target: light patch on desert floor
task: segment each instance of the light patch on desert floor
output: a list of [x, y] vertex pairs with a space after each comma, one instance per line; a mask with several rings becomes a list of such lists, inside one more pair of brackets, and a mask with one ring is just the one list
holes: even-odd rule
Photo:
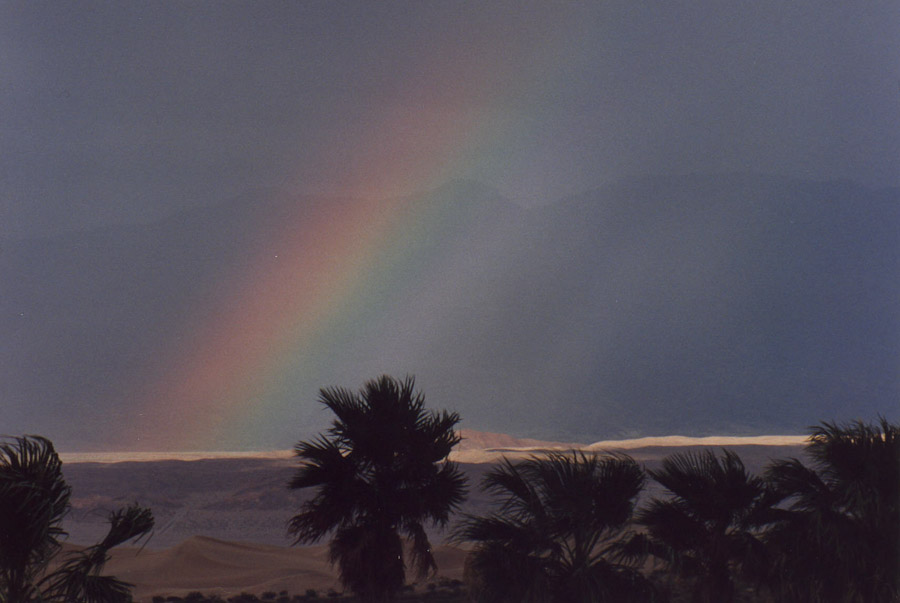
[[485, 463], [496, 462], [502, 458], [515, 459], [553, 451], [562, 452], [576, 450], [591, 452], [618, 451], [660, 447], [669, 448], [701, 446], [716, 447], [731, 446], [800, 446], [808, 442], [808, 437], [800, 435], [724, 436], [693, 437], [676, 435], [617, 440], [605, 440], [588, 444], [553, 442], [544, 442], [533, 440], [516, 440], [502, 434], [495, 434], [502, 437], [490, 438], [491, 434], [480, 433], [477, 439], [479, 447], [463, 446], [451, 453], [450, 458], [455, 461], [469, 463]]
[[[518, 458], [549, 451], [562, 451], [579, 450], [586, 451], [627, 450], [652, 447], [708, 446], [716, 447], [757, 445], [762, 446], [794, 446], [806, 444], [809, 436], [795, 435], [730, 436], [715, 436], [697, 437], [674, 435], [618, 440], [604, 440], [589, 444], [546, 441], [471, 430], [461, 430], [462, 442], [450, 455], [450, 459], [459, 462], [480, 463], [497, 461], [501, 457]], [[269, 451], [192, 451], [174, 452], [170, 451], [108, 452], [60, 452], [60, 458], [65, 463], [107, 463], [176, 460], [186, 461], [208, 459], [288, 459], [294, 456], [293, 450], [273, 450]]]
[[295, 454], [290, 450], [276, 450], [272, 451], [189, 451], [181, 452], [175, 451], [99, 452], [60, 452], [59, 456], [63, 463], [101, 463], [142, 462], [176, 460], [187, 461], [211, 459], [243, 459], [247, 458], [264, 459], [284, 459], [291, 458]]

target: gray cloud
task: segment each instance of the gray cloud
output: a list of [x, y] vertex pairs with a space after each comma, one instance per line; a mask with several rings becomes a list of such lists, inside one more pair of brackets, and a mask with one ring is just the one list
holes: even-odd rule
[[[572, 193], [625, 174], [743, 171], [788, 173], [813, 178], [848, 177], [879, 186], [900, 184], [900, 92], [896, 59], [900, 54], [900, 9], [892, 2], [813, 3], [694, 3], [680, 6], [625, 2], [557, 6], [493, 2], [489, 7], [459, 3], [254, 3], [52, 4], [19, 2], [0, 6], [0, 108], [2, 112], [0, 164], [3, 233], [32, 232], [80, 224], [149, 219], [189, 204], [212, 203], [254, 186], [284, 184], [321, 192], [337, 185], [356, 154], [357, 136], [381, 112], [411, 99], [398, 92], [419, 85], [413, 109], [432, 111], [437, 119], [455, 110], [485, 111], [490, 124], [504, 123], [504, 134], [480, 143], [452, 176], [474, 178], [501, 186], [509, 195], [536, 202]], [[407, 187], [435, 184], [410, 181]]]

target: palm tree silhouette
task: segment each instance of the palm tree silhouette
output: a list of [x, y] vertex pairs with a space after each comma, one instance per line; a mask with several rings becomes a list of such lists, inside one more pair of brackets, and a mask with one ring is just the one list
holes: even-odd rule
[[555, 452], [516, 463], [506, 460], [484, 477], [483, 488], [503, 498], [499, 511], [484, 517], [468, 517], [456, 530], [454, 540], [472, 542], [476, 545], [467, 562], [467, 580], [475, 600], [486, 602], [584, 602], [645, 600], [651, 596], [650, 585], [631, 564], [616, 561], [611, 554], [617, 540], [630, 520], [636, 499], [644, 484], [643, 471], [632, 459], [624, 455], [601, 458], [574, 452], [570, 455]]
[[859, 422], [843, 425], [827, 422], [812, 428], [806, 452], [812, 461], [811, 468], [796, 459], [776, 461], [767, 469], [767, 476], [786, 508], [765, 536], [772, 557], [768, 580], [777, 601], [887, 602], [900, 600], [900, 427], [881, 418], [877, 425], [869, 425]]
[[622, 550], [635, 557], [650, 554], [663, 562], [673, 574], [688, 580], [693, 592], [693, 600], [702, 603], [726, 603], [734, 599], [734, 575], [742, 565], [755, 570], [763, 553], [763, 547], [758, 537], [758, 528], [769, 520], [772, 500], [762, 479], [749, 474], [737, 454], [725, 449], [718, 457], [711, 449], [698, 453], [681, 453], [667, 457], [659, 470], [647, 472], [670, 494], [666, 499], [654, 498], [638, 514], [638, 523], [646, 527], [646, 532], [635, 536]]
[[61, 548], [59, 540], [67, 535], [60, 525], [68, 510], [71, 491], [62, 474], [62, 464], [51, 442], [40, 436], [25, 436], [0, 445], [0, 603], [24, 603], [32, 601], [58, 602], [113, 603], [130, 601], [130, 585], [113, 577], [100, 575], [112, 548], [127, 541], [146, 535], [153, 528], [153, 518], [150, 510], [134, 505], [110, 513], [110, 531], [101, 542], [83, 550], [69, 554], [58, 568], [48, 573], [48, 564]]
[[[423, 577], [436, 567], [424, 524], [445, 526], [452, 512], [465, 498], [465, 479], [455, 464], [446, 460], [451, 450], [461, 439], [453, 429], [460, 419], [457, 413], [424, 411], [424, 395], [414, 391], [414, 378], [408, 377], [402, 382], [387, 375], [366, 383], [358, 394], [339, 387], [320, 390], [320, 401], [337, 416], [327, 433], [311, 442], [300, 442], [295, 449], [302, 464], [288, 487], [295, 489], [318, 488], [289, 522], [289, 530], [298, 543], [313, 543], [333, 532], [329, 550], [331, 563], [337, 563], [342, 584], [367, 601], [390, 600], [403, 586], [405, 579], [404, 556], [408, 557], [417, 575]], [[405, 556], [401, 534], [410, 542]]]

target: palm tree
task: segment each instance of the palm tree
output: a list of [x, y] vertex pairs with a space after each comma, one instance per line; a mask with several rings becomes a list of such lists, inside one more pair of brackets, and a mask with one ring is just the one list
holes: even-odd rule
[[455, 464], [446, 460], [451, 450], [461, 439], [453, 429], [461, 418], [455, 413], [424, 411], [424, 395], [414, 391], [414, 378], [408, 377], [402, 382], [387, 375], [366, 383], [357, 394], [341, 387], [320, 390], [320, 401], [336, 415], [331, 429], [314, 441], [299, 443], [295, 449], [302, 464], [288, 487], [295, 489], [316, 488], [314, 495], [302, 505], [300, 512], [289, 521], [289, 530], [298, 543], [313, 543], [333, 533], [329, 549], [331, 563], [337, 563], [342, 584], [366, 600], [374, 601], [389, 600], [403, 587], [405, 579], [404, 548], [401, 535], [409, 540], [408, 557], [417, 575], [423, 578], [436, 567], [424, 524], [445, 526], [452, 512], [465, 499], [465, 479]]
[[17, 603], [31, 600], [38, 594], [36, 584], [50, 560], [60, 550], [59, 538], [66, 534], [61, 527], [61, 522], [69, 507], [70, 488], [62, 477], [61, 463], [50, 441], [39, 437], [17, 438], [16, 444], [6, 443], [0, 444], [0, 602]]
[[643, 470], [632, 459], [624, 455], [599, 457], [574, 452], [570, 455], [555, 452], [516, 463], [506, 460], [484, 476], [483, 488], [503, 498], [497, 512], [485, 517], [468, 517], [455, 532], [455, 540], [476, 543], [467, 563], [467, 579], [471, 593], [478, 602], [586, 602], [647, 600], [651, 595], [650, 585], [631, 564], [618, 562], [611, 554], [629, 521], [644, 480]]
[[710, 450], [701, 452], [675, 454], [664, 459], [660, 469], [647, 471], [670, 494], [666, 499], [654, 498], [638, 513], [638, 521], [647, 531], [632, 538], [623, 551], [634, 556], [650, 554], [663, 562], [673, 574], [687, 580], [691, 587], [694, 601], [705, 603], [726, 603], [735, 599], [734, 575], [741, 566], [757, 566], [764, 551], [756, 530], [769, 520], [772, 500], [761, 478], [749, 474], [737, 454], [724, 449], [720, 457]]
[[811, 468], [796, 459], [777, 461], [768, 467], [767, 476], [776, 492], [784, 499], [785, 511], [765, 535], [772, 557], [768, 579], [777, 601], [886, 602], [900, 600], [900, 427], [882, 418], [875, 426], [860, 422], [844, 425], [827, 422], [812, 428], [806, 452], [812, 463]]
[[129, 585], [113, 577], [100, 575], [112, 547], [147, 534], [153, 527], [153, 518], [149, 510], [133, 505], [110, 514], [110, 530], [103, 541], [82, 551], [73, 553], [54, 571], [47, 573], [48, 562], [60, 551], [60, 538], [67, 536], [60, 523], [68, 511], [71, 491], [62, 474], [62, 464], [51, 442], [39, 436], [25, 436], [0, 445], [0, 603], [26, 603], [32, 601], [82, 601], [88, 603], [113, 603], [130, 601]]

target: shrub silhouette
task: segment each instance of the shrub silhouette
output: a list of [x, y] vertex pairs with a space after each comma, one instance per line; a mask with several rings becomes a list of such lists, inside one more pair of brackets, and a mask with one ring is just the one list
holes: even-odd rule
[[536, 457], [516, 463], [507, 460], [484, 476], [484, 488], [501, 497], [500, 510], [486, 517], [469, 517], [456, 529], [455, 540], [476, 543], [467, 561], [466, 572], [470, 593], [475, 601], [502, 602], [546, 601], [555, 603], [646, 600], [652, 597], [652, 588], [633, 564], [617, 559], [615, 545], [622, 536], [631, 518], [636, 499], [644, 484], [644, 474], [639, 465], [626, 455], [601, 457], [575, 453], [569, 455], [553, 453], [545, 457]]
[[719, 456], [712, 449], [696, 453], [691, 452], [675, 454], [664, 459], [661, 469], [647, 472], [668, 491], [669, 497], [652, 499], [638, 514], [638, 521], [647, 532], [634, 536], [623, 549], [628, 554], [637, 557], [650, 554], [663, 562], [672, 574], [686, 580], [693, 592], [693, 600], [702, 603], [727, 603], [735, 598], [735, 575], [744, 563], [749, 564], [762, 554], [758, 533], [760, 527], [770, 520], [773, 501], [769, 495], [763, 479], [748, 473], [738, 455], [725, 449]]
[[767, 477], [786, 508], [766, 533], [765, 538], [771, 561], [766, 579], [777, 601], [826, 601], [879, 603], [900, 600], [900, 427], [883, 418], [875, 425], [859, 422], [843, 425], [825, 422], [813, 428], [806, 451], [813, 463], [809, 467], [796, 459], [776, 461], [767, 469]]

